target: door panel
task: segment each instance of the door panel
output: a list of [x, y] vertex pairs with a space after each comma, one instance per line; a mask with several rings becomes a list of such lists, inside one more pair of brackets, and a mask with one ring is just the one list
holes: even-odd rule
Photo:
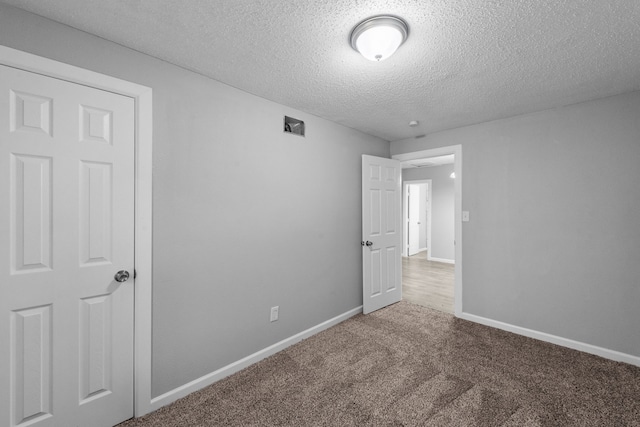
[[81, 161], [80, 166], [80, 243], [81, 265], [85, 266], [96, 263], [107, 263], [111, 261], [111, 245], [112, 225], [111, 221], [112, 201], [112, 165]]
[[51, 158], [10, 154], [10, 203], [12, 207], [10, 231], [14, 233], [11, 239], [11, 263], [13, 272], [33, 272], [37, 270], [49, 270], [51, 266], [52, 219], [51, 214]]
[[110, 295], [104, 295], [80, 299], [80, 333], [79, 340], [80, 358], [79, 362], [80, 378], [79, 377], [81, 403], [85, 403], [87, 399], [92, 398], [101, 393], [106, 393], [111, 390], [112, 346], [111, 338], [112, 310], [112, 299]]
[[[363, 313], [368, 313], [401, 300], [401, 271], [400, 267], [402, 238], [401, 231], [401, 172], [400, 161], [363, 155], [362, 160], [362, 167], [363, 269]], [[364, 242], [370, 242], [369, 246]]]
[[0, 342], [9, 344], [0, 348], [0, 425], [19, 426], [111, 426], [131, 417], [133, 413], [133, 279], [122, 284], [113, 280], [116, 270], [129, 270], [133, 276], [134, 210], [134, 104], [131, 98], [0, 65], [0, 201], [0, 241], [8, 243], [0, 246]]
[[14, 419], [19, 423], [41, 416], [50, 416], [52, 412], [52, 398], [51, 394], [52, 374], [52, 339], [51, 335], [52, 315], [52, 305], [44, 306], [13, 311], [10, 315], [12, 325], [10, 346], [13, 354], [11, 366], [14, 404]]

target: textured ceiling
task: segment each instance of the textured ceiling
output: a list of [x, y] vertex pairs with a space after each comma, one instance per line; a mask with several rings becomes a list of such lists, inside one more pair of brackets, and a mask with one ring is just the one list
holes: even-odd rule
[[452, 154], [450, 155], [446, 155], [427, 158], [411, 160], [402, 161], [401, 164], [402, 169], [418, 168], [429, 167], [433, 167], [446, 165], [454, 163], [454, 155]]
[[[334, 0], [328, 1], [276, 0], [0, 0], [200, 73], [246, 91], [391, 141], [456, 127], [640, 89], [640, 0]], [[369, 62], [351, 49], [348, 39], [351, 30], [359, 21], [382, 12], [397, 15], [407, 20], [411, 31], [407, 42], [389, 59], [380, 63]], [[409, 120], [419, 120], [419, 126], [408, 127]]]

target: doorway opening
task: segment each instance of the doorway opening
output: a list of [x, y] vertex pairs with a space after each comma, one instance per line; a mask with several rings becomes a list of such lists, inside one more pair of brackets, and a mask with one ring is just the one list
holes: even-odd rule
[[392, 156], [400, 161], [402, 165], [403, 197], [402, 215], [403, 221], [402, 278], [403, 299], [416, 304], [445, 312], [458, 314], [462, 312], [461, 293], [461, 247], [460, 210], [461, 151], [459, 146], [456, 146]]

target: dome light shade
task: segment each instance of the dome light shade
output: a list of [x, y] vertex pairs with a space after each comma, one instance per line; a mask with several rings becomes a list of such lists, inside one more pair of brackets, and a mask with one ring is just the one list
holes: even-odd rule
[[368, 19], [357, 25], [353, 30], [350, 37], [351, 46], [366, 58], [372, 61], [381, 61], [391, 56], [406, 39], [408, 35], [408, 27], [405, 21], [397, 17], [389, 16], [377, 16]]

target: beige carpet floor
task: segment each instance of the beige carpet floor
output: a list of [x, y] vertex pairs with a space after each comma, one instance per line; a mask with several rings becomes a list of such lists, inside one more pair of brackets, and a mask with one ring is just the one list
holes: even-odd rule
[[608, 360], [458, 319], [451, 315], [408, 303], [402, 302], [366, 316], [359, 315], [287, 349], [240, 372], [144, 417], [123, 423], [120, 427], [174, 426], [514, 426], [640, 426], [640, 368]]

